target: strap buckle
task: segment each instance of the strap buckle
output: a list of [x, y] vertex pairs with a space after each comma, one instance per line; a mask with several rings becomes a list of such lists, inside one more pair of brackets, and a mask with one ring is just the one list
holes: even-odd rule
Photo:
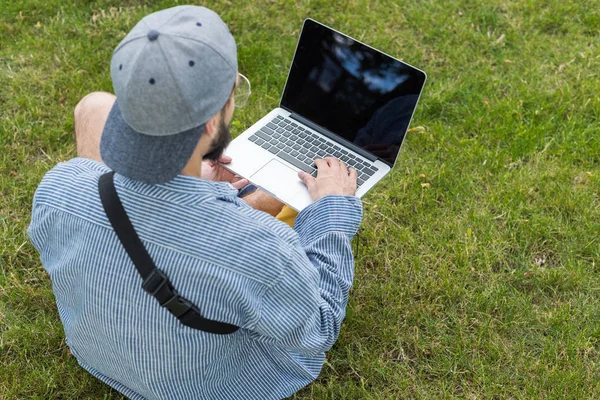
[[169, 299], [160, 305], [168, 309], [171, 314], [178, 318], [185, 314], [195, 307], [186, 299], [182, 297], [174, 290], [174, 295]]
[[[160, 305], [168, 309], [171, 314], [178, 318], [194, 307], [188, 300], [179, 295], [179, 294], [173, 287], [165, 274], [156, 267], [144, 280], [141, 287], [148, 293], [159, 300]], [[164, 292], [159, 295], [160, 290]], [[160, 301], [160, 300], [166, 298], [164, 301]]]
[[169, 281], [166, 275], [161, 271], [157, 268], [154, 268], [150, 274], [144, 279], [142, 283], [142, 287], [146, 292], [155, 297], [159, 290], [165, 286], [165, 285], [170, 286]]

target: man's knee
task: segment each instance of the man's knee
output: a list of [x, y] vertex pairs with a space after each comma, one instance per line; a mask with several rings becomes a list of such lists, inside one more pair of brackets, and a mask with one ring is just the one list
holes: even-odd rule
[[106, 92], [92, 92], [79, 101], [74, 110], [74, 118], [76, 124], [82, 120], [90, 117], [98, 113], [106, 113], [106, 110], [111, 108], [116, 98], [113, 94]]
[[77, 153], [78, 157], [82, 157], [101, 161], [100, 150], [99, 151], [102, 131], [107, 118], [116, 98], [114, 95], [104, 92], [93, 92], [84, 97], [77, 105], [74, 110], [75, 134], [75, 138]]

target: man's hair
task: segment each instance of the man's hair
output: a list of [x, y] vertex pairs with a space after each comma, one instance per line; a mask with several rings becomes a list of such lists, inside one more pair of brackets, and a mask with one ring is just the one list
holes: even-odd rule
[[237, 78], [235, 82], [234, 82], [232, 90], [228, 99], [225, 104], [220, 111], [222, 118], [224, 118], [225, 117], [225, 113], [227, 106], [231, 100], [235, 93], [235, 91], [237, 87]]

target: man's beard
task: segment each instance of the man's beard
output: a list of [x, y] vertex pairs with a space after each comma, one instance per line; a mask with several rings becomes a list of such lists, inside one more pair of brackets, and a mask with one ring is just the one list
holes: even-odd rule
[[210, 151], [203, 156], [203, 160], [209, 160], [215, 162], [217, 162], [232, 139], [231, 133], [228, 127], [224, 122], [224, 118], [222, 118], [219, 124], [217, 136], [212, 142]]

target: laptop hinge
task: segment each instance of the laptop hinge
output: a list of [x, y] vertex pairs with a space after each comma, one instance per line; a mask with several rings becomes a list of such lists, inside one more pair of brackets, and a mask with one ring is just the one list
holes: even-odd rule
[[355, 145], [347, 140], [319, 126], [304, 118], [297, 114], [291, 113], [289, 117], [305, 125], [329, 138], [354, 151], [369, 160], [373, 162], [379, 159], [377, 157]]

